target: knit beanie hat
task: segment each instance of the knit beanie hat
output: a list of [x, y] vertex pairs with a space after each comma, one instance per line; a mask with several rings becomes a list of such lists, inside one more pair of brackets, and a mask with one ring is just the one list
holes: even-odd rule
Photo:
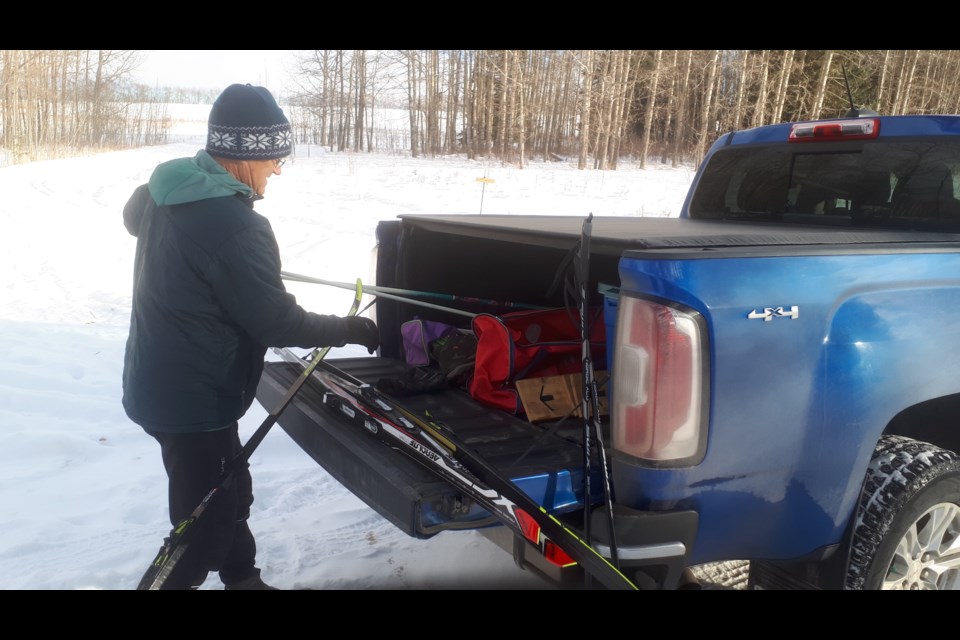
[[208, 134], [206, 151], [214, 156], [242, 160], [263, 160], [284, 158], [292, 153], [292, 138], [289, 121], [269, 91], [263, 87], [246, 84], [233, 84], [226, 88], [213, 103], [208, 122]]

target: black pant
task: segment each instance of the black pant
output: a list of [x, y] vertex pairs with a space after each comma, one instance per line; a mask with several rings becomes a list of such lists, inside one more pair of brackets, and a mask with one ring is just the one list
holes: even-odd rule
[[[248, 464], [245, 462], [235, 467], [231, 480], [209, 505], [203, 515], [203, 537], [193, 542], [194, 552], [189, 554], [189, 565], [183, 568], [186, 586], [198, 586], [203, 583], [209, 571], [218, 571], [222, 581], [226, 586], [260, 573], [255, 567], [256, 543], [247, 523], [253, 501], [252, 482]], [[172, 433], [147, 431], [160, 443], [163, 461], [169, 480], [169, 512], [171, 524], [175, 527], [190, 515], [210, 491], [218, 485], [226, 466], [239, 452], [242, 446], [238, 434], [238, 424], [235, 422], [221, 430], [195, 433]]]

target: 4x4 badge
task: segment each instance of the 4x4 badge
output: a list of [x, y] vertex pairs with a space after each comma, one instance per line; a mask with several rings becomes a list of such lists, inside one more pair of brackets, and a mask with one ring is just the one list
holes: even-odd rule
[[794, 305], [787, 310], [783, 307], [765, 307], [762, 311], [752, 310], [747, 316], [748, 319], [762, 319], [766, 322], [772, 321], [776, 317], [789, 317], [792, 319], [798, 319], [799, 313], [799, 307]]

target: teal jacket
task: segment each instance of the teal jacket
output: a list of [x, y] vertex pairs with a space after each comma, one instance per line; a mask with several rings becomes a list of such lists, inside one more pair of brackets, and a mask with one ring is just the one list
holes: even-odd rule
[[343, 346], [347, 337], [343, 318], [312, 313], [302, 309], [283, 285], [278, 244], [269, 221], [252, 208], [256, 197], [251, 188], [237, 180], [203, 150], [191, 158], [178, 159], [158, 165], [147, 183], [136, 189], [123, 210], [124, 227], [137, 239], [133, 278], [132, 312], [123, 368], [123, 406], [129, 418], [149, 431], [190, 432], [223, 429], [242, 417], [254, 400], [267, 347], [294, 347]]

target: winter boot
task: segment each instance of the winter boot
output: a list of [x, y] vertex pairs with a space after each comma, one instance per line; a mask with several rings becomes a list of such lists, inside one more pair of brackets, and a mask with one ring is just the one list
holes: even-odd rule
[[279, 589], [266, 584], [262, 579], [260, 575], [260, 570], [256, 569], [254, 574], [242, 580], [225, 584], [225, 590], [279, 590]]

